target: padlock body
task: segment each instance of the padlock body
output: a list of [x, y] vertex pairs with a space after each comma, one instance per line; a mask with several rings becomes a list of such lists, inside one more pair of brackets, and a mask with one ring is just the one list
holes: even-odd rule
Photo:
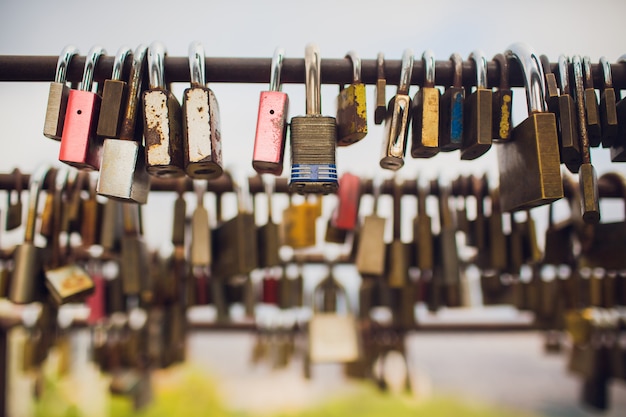
[[64, 124], [59, 155], [59, 160], [65, 163], [80, 169], [88, 169], [99, 170], [102, 153], [102, 140], [95, 135], [95, 131], [101, 102], [101, 98], [96, 94], [88, 91], [76, 90], [71, 90], [69, 94], [67, 106], [66, 117]]
[[602, 136], [599, 108], [595, 89], [591, 88], [586, 88], [584, 91], [584, 105], [590, 146], [595, 147], [599, 146], [601, 142]]
[[440, 93], [438, 89], [433, 87], [422, 87], [416, 94], [413, 101], [414, 107], [412, 117], [412, 139], [411, 156], [415, 158], [429, 158], [435, 155], [439, 152], [439, 105]]
[[463, 144], [461, 150], [461, 159], [466, 160], [473, 160], [483, 155], [490, 149], [492, 142], [492, 111], [493, 99], [491, 90], [479, 88], [468, 97], [466, 98], [464, 116], [464, 135]]
[[420, 213], [414, 222], [414, 235], [416, 252], [415, 257], [417, 266], [421, 271], [432, 270], [434, 266], [434, 254], [432, 234], [432, 229], [431, 225], [432, 221], [430, 217]]
[[387, 84], [385, 78], [378, 78], [376, 83], [375, 90], [376, 106], [375, 110], [374, 115], [375, 124], [379, 125], [383, 123], [385, 119], [387, 111], [386, 92], [386, 86]]
[[52, 82], [50, 85], [47, 105], [43, 133], [48, 138], [60, 141], [62, 136], [68, 98], [70, 90], [66, 83]]
[[257, 240], [250, 233], [255, 230], [255, 225], [254, 216], [249, 213], [240, 213], [222, 225], [215, 231], [214, 259], [214, 271], [217, 276], [222, 277], [229, 277], [241, 274], [247, 274], [258, 267], [258, 261]]
[[364, 83], [354, 83], [345, 88], [340, 91], [337, 101], [337, 127], [338, 131], [337, 138], [337, 146], [347, 146], [357, 142], [364, 138], [368, 133], [367, 122], [366, 91]]
[[106, 138], [119, 138], [123, 115], [127, 101], [128, 87], [126, 82], [119, 80], [106, 79], [102, 92], [102, 99], [96, 132], [98, 136]]
[[440, 119], [439, 146], [441, 151], [452, 151], [460, 148], [462, 144], [463, 134], [465, 90], [461, 87], [449, 87], [440, 98]]
[[183, 117], [183, 127], [184, 147], [183, 154], [185, 170], [188, 176], [198, 179], [212, 179], [221, 176], [223, 172], [221, 131], [219, 108], [217, 100], [212, 90], [205, 87], [194, 87], [184, 90], [182, 111]]
[[280, 265], [279, 249], [281, 245], [280, 240], [280, 227], [276, 223], [269, 222], [259, 228], [257, 232], [257, 241], [259, 267], [263, 267], [266, 268]]
[[338, 200], [339, 200], [336, 212], [334, 214], [332, 220], [334, 227], [344, 230], [351, 231], [355, 229], [357, 225], [360, 200], [360, 177], [346, 172], [339, 180]]
[[575, 103], [570, 95], [561, 95], [558, 99], [558, 113], [560, 160], [569, 168], [577, 172], [582, 162], [580, 150], [580, 143], [578, 129]]
[[252, 163], [254, 170], [260, 174], [267, 173], [281, 176], [283, 169], [284, 153], [286, 141], [288, 108], [289, 104], [288, 96], [286, 93], [275, 91], [263, 91], [260, 96]]
[[103, 155], [97, 187], [97, 194], [122, 201], [127, 201], [142, 204], [146, 204], [150, 186], [150, 179], [145, 167], [145, 150], [142, 144], [136, 141], [116, 139], [104, 139]]
[[291, 177], [289, 185], [289, 190], [298, 194], [313, 193], [327, 194], [336, 192], [338, 185], [337, 169], [335, 160], [336, 144], [336, 119], [332, 117], [315, 115], [293, 117], [291, 121]]
[[507, 141], [510, 137], [510, 132], [512, 125], [512, 90], [508, 89], [499, 89], [492, 94], [493, 100], [492, 111], [493, 109], [492, 123], [493, 121], [492, 130], [492, 137], [494, 141]]
[[134, 235], [122, 236], [121, 243], [121, 255], [120, 270], [122, 281], [122, 290], [124, 295], [139, 295], [144, 288], [147, 281], [148, 261], [147, 247], [144, 240], [138, 236]]
[[389, 104], [385, 121], [385, 134], [383, 142], [380, 166], [385, 169], [393, 170], [397, 170], [404, 165], [404, 158], [406, 151], [409, 132], [410, 116], [412, 103], [411, 98], [407, 95], [402, 94], [394, 96]]
[[283, 213], [282, 231], [284, 243], [289, 246], [295, 249], [313, 246], [316, 244], [316, 220], [318, 216], [315, 212], [315, 208], [311, 204], [304, 203], [304, 204], [289, 206]]
[[612, 146], [614, 140], [618, 133], [618, 126], [616, 106], [616, 96], [614, 88], [606, 88], [601, 92], [600, 103], [600, 112], [602, 136], [602, 148], [608, 148]]
[[192, 266], [207, 266], [211, 264], [212, 260], [211, 252], [212, 250], [208, 213], [204, 207], [198, 206], [195, 209], [192, 215], [192, 238], [190, 248], [190, 262]]
[[42, 260], [43, 250], [37, 247], [32, 243], [23, 243], [16, 247], [14, 255], [14, 267], [9, 290], [9, 300], [16, 304], [26, 304], [38, 301], [42, 293], [43, 279]]
[[96, 244], [100, 241], [100, 229], [102, 210], [102, 205], [94, 198], [90, 198], [82, 201], [81, 206], [81, 226], [80, 228], [81, 242], [84, 247], [89, 247]]
[[359, 235], [358, 246], [355, 263], [358, 271], [361, 275], [368, 276], [382, 276], [385, 270], [386, 260], [386, 246], [384, 240], [384, 236], [386, 219], [381, 217], [371, 215], [364, 218], [364, 222]]
[[168, 90], [150, 90], [143, 93], [144, 110], [144, 133], [146, 148], [146, 168], [149, 174], [160, 177], [167, 178], [179, 177], [184, 175], [183, 162], [183, 147], [181, 117], [181, 108], [177, 100]]
[[52, 298], [57, 305], [83, 300], [94, 291], [94, 283], [91, 277], [83, 269], [76, 265], [67, 265], [62, 267], [53, 269], [46, 271], [46, 285]]
[[401, 288], [406, 284], [408, 276], [408, 246], [399, 240], [393, 240], [388, 247], [387, 264], [387, 281], [390, 288]]
[[511, 140], [499, 146], [497, 154], [500, 177], [501, 206], [503, 211], [513, 211], [530, 208], [553, 202], [563, 197], [563, 185], [561, 176], [555, 115], [551, 113], [534, 113], [512, 130]]

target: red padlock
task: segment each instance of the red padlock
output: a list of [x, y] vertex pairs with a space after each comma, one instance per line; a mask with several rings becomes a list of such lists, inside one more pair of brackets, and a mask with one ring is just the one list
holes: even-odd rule
[[59, 154], [59, 160], [69, 165], [82, 169], [99, 170], [102, 148], [102, 140], [95, 135], [101, 100], [101, 96], [92, 91], [94, 71], [99, 58], [107, 52], [102, 47], [94, 45], [89, 52], [85, 63], [82, 80], [79, 90], [70, 90], [67, 106]]
[[264, 278], [262, 282], [262, 303], [269, 304], [278, 305], [279, 291], [279, 279], [268, 272]]
[[289, 100], [287, 94], [280, 91], [280, 75], [284, 54], [284, 49], [279, 48], [275, 51], [272, 61], [270, 80], [270, 91], [262, 91], [260, 97], [252, 164], [255, 170], [260, 174], [267, 173], [273, 174], [278, 176], [282, 174], [287, 127], [287, 117]]
[[344, 173], [339, 180], [339, 188], [337, 193], [338, 199], [338, 206], [333, 215], [332, 222], [333, 226], [339, 229], [346, 230], [355, 230], [358, 220], [358, 214], [361, 194], [360, 179], [358, 176], [348, 173]]
[[87, 324], [93, 325], [98, 323], [106, 317], [106, 284], [105, 279], [102, 275], [101, 271], [90, 271], [94, 285], [94, 291], [86, 300], [86, 304], [89, 308], [90, 313], [87, 319]]

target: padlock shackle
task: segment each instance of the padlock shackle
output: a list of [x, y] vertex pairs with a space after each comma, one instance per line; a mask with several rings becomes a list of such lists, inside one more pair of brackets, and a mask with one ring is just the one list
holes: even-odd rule
[[471, 52], [469, 56], [469, 60], [473, 60], [475, 65], [476, 75], [476, 89], [487, 89], [487, 61], [483, 51], [478, 49]]
[[146, 57], [148, 49], [147, 45], [141, 44], [134, 51], [132, 64], [129, 79], [127, 101], [120, 132], [120, 139], [125, 140], [135, 140], [135, 128], [137, 120], [138, 108], [140, 101], [142, 86], [143, 72], [146, 61]]
[[37, 210], [39, 201], [40, 193], [43, 188], [44, 182], [49, 171], [54, 168], [48, 165], [40, 165], [30, 178], [29, 189], [29, 199], [27, 216], [25, 228], [24, 241], [26, 243], [33, 243], [34, 241], [37, 218]]
[[585, 89], [592, 89], [594, 88], [593, 77], [591, 66], [590, 57], [585, 55], [582, 59], [583, 72], [584, 76], [584, 85]]
[[270, 82], [269, 91], [281, 91], [281, 72], [284, 59], [285, 50], [281, 47], [277, 47], [274, 52], [271, 63], [270, 76]]
[[124, 64], [129, 55], [132, 56], [132, 51], [130, 47], [126, 46], [122, 46], [118, 50], [114, 59], [111, 80], [122, 80], [122, 75]]
[[584, 94], [584, 68], [583, 61], [579, 55], [574, 55], [572, 58], [572, 64], [574, 77], [575, 95], [575, 99], [577, 107], [581, 154], [583, 164], [590, 164], [590, 152], [589, 148], [590, 144], [587, 127], [587, 117], [585, 109]]
[[571, 95], [571, 89], [569, 79], [569, 59], [566, 55], [560, 54], [558, 60], [558, 71], [559, 69], [558, 85], [561, 95]]
[[197, 179], [193, 179], [193, 186], [197, 199], [197, 206], [200, 207], [204, 207], [204, 195], [207, 189], [208, 183], [208, 181], [206, 180]]
[[612, 73], [610, 64], [605, 56], [601, 56], [599, 60], [599, 63], [602, 71], [603, 77], [603, 89], [612, 88], [613, 86], [612, 77]]
[[497, 63], [500, 73], [500, 83], [498, 88], [501, 90], [506, 90], [510, 89], [509, 76], [509, 64], [508, 59], [506, 59], [504, 55], [498, 52], [492, 59]]
[[372, 215], [377, 215], [379, 200], [384, 180], [381, 176], [374, 176], [372, 180], [372, 192], [373, 202]]
[[504, 56], [508, 58], [514, 58], [519, 64], [523, 75], [527, 101], [528, 111], [529, 114], [543, 112], [547, 112], [547, 105], [545, 99], [545, 89], [544, 82], [545, 76], [540, 61], [539, 57], [531, 47], [523, 43], [515, 43], [510, 45]]
[[105, 49], [100, 46], [96, 45], [89, 50], [86, 58], [83, 73], [83, 77], [79, 89], [83, 91], [92, 91], [94, 72], [99, 58], [107, 53]]
[[412, 75], [414, 61], [414, 57], [412, 49], [405, 49], [403, 53], [401, 67], [401, 73], [397, 91], [397, 95], [408, 95], [409, 92]]
[[362, 82], [361, 71], [361, 59], [355, 51], [351, 50], [346, 54], [345, 58], [349, 58], [352, 64], [353, 74], [353, 84], [358, 84]]
[[385, 79], [385, 62], [384, 53], [380, 51], [377, 55], [377, 78], [380, 79]]
[[190, 81], [192, 88], [202, 87], [206, 86], [205, 57], [205, 52], [202, 43], [198, 41], [193, 41], [189, 47], [188, 53], [190, 73]]
[[[440, 222], [441, 229], [454, 227], [452, 216], [449, 205], [449, 198], [451, 194], [450, 189], [448, 185], [443, 186], [439, 185], [440, 194], [439, 195]], [[478, 203], [478, 197], [477, 200]]]
[[66, 83], [67, 79], [67, 71], [71, 61], [74, 56], [79, 54], [79, 50], [73, 45], [66, 45], [59, 56], [57, 63], [54, 81], [58, 83]]
[[306, 115], [321, 115], [321, 76], [320, 74], [321, 60], [319, 48], [314, 44], [307, 44], [305, 51], [305, 77], [306, 99]]
[[423, 87], [428, 88], [435, 88], [435, 58], [434, 54], [432, 50], [425, 50], [423, 53], [421, 58], [424, 64], [424, 83]]
[[163, 43], [155, 41], [149, 45], [147, 56], [148, 62], [149, 84], [150, 89], [165, 89], [164, 60], [166, 53], [166, 49]]

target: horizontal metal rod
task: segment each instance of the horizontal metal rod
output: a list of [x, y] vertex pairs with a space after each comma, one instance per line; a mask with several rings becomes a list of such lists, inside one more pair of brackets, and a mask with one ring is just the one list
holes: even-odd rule
[[[216, 58], [206, 58], [206, 78], [208, 83], [260, 83], [269, 85], [271, 58]], [[0, 55], [0, 82], [52, 82], [54, 78], [58, 56], [49, 56]], [[352, 80], [353, 71], [351, 62], [348, 58], [340, 59], [321, 59], [321, 83], [326, 84], [349, 84]], [[189, 62], [187, 57], [165, 57], [165, 76], [167, 82], [190, 82]], [[305, 80], [304, 58], [285, 58], [281, 73], [281, 82], [287, 84], [303, 84]], [[435, 67], [435, 85], [448, 86], [452, 84], [453, 66], [450, 60], [437, 60]], [[94, 81], [103, 81], [111, 76], [114, 56], [102, 56], [98, 62], [94, 76]], [[376, 59], [362, 59], [362, 80], [364, 84], [375, 85], [377, 80], [377, 70]], [[397, 59], [389, 59], [385, 61], [386, 84], [397, 85], [400, 79], [401, 61]], [[67, 75], [68, 81], [77, 82], [81, 79], [86, 56], [76, 56], [70, 63]], [[626, 64], [611, 64], [614, 88], [619, 89], [626, 89]], [[476, 72], [472, 61], [463, 61], [463, 84], [467, 87], [476, 85]], [[488, 61], [488, 87], [497, 87], [500, 83], [500, 72], [495, 61]], [[523, 87], [523, 81], [520, 66], [511, 61], [509, 79], [512, 87]], [[415, 59], [411, 85], [423, 85], [424, 77], [424, 67], [421, 59]], [[599, 64], [592, 64], [594, 84], [598, 89], [602, 84], [602, 73]], [[552, 71], [558, 72], [558, 63], [551, 63]], [[127, 60], [127, 67], [131, 64]]]

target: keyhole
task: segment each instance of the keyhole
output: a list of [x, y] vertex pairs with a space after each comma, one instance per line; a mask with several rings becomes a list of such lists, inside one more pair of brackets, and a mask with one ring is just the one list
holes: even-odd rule
[[77, 110], [77, 114], [80, 114], [78, 115], [82, 114], [82, 110]]
[[268, 112], [273, 115], [275, 113], [273, 109]]

